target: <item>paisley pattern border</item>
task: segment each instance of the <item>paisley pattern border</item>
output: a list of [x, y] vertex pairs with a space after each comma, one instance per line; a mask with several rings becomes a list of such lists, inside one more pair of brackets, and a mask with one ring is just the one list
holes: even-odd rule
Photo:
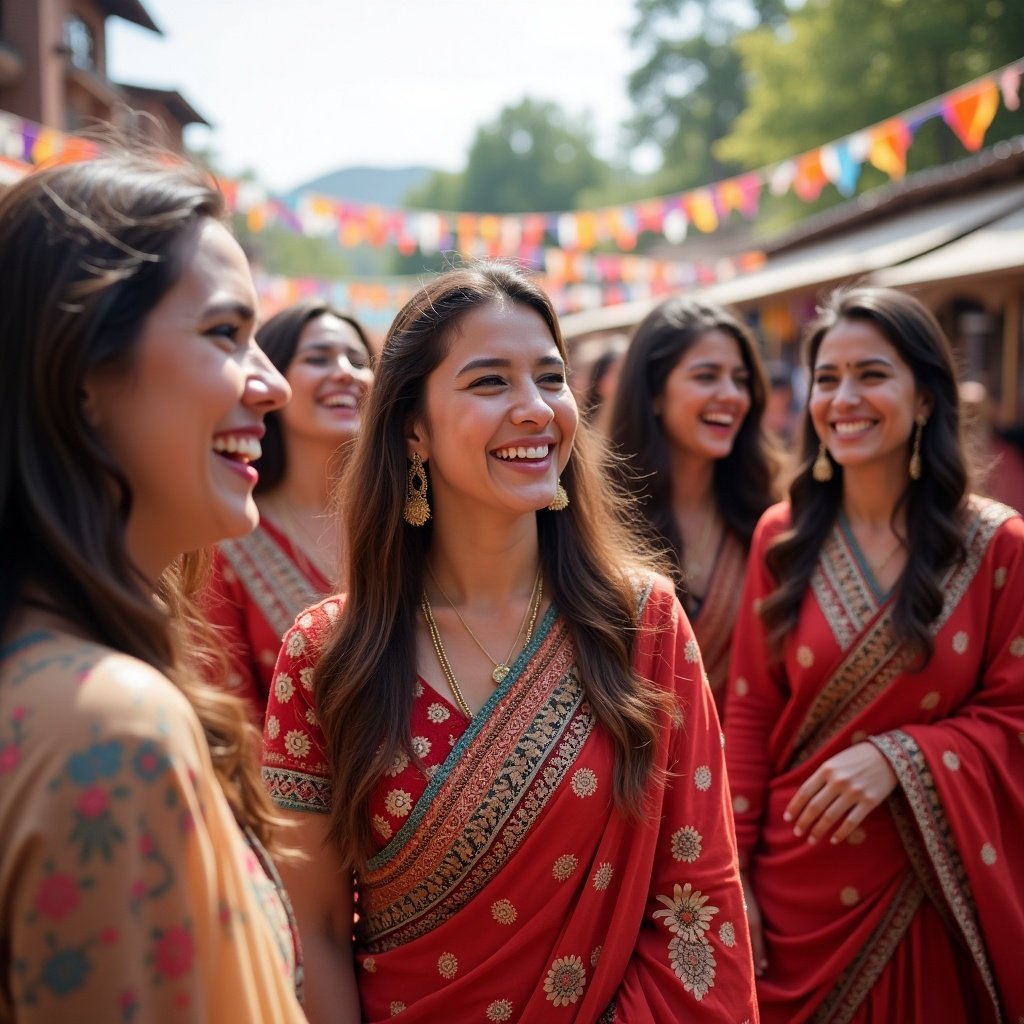
[[947, 819], [926, 759], [916, 741], [905, 732], [898, 730], [869, 739], [882, 753], [893, 768], [918, 830], [947, 907], [969, 950], [995, 1006], [998, 1019], [1000, 1005], [994, 978], [977, 921], [976, 911], [966, 872], [958, 852], [953, 832]]
[[316, 604], [323, 596], [306, 578], [294, 563], [263, 527], [258, 526], [252, 533], [242, 538], [222, 541], [217, 547], [238, 577], [272, 630], [280, 639], [291, 628], [297, 611]]
[[[892, 609], [890, 604], [847, 653], [829, 680], [822, 688], [800, 729], [790, 757], [790, 765], [800, 764], [844, 728], [883, 693], [888, 687], [913, 661], [913, 653], [895, 645], [892, 633]], [[981, 499], [972, 499], [970, 509], [975, 514], [966, 536], [967, 558], [948, 570], [942, 582], [945, 598], [943, 609], [931, 626], [932, 635], [937, 634], [949, 619], [976, 576], [991, 538], [1002, 524], [1016, 513], [1005, 505]], [[835, 619], [835, 607], [820, 606], [834, 633], [846, 627]], [[830, 572], [842, 572], [843, 564], [841, 560], [828, 566]], [[834, 550], [826, 547], [818, 565], [824, 564], [826, 553], [834, 558]]]

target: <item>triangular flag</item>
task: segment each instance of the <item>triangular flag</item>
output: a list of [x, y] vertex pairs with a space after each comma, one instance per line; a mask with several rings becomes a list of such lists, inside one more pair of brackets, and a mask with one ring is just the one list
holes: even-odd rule
[[954, 93], [944, 100], [942, 106], [942, 117], [968, 150], [974, 152], [981, 148], [986, 133], [998, 109], [999, 103], [999, 91], [994, 81], [990, 80], [977, 86]]
[[874, 129], [871, 133], [869, 159], [872, 164], [894, 179], [901, 179], [906, 174], [906, 154], [912, 140], [909, 126], [899, 118], [893, 118]]

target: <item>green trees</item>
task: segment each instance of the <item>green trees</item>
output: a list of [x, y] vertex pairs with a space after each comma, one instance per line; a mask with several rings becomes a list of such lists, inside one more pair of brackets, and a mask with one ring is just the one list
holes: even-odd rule
[[[1024, 55], [1024, 4], [1014, 0], [809, 0], [789, 15], [781, 32], [765, 26], [736, 40], [749, 83], [748, 105], [716, 148], [717, 158], [751, 168], [794, 155], [913, 107]], [[911, 168], [949, 160], [963, 154], [963, 148], [940, 121], [924, 125], [910, 152]], [[1004, 137], [1011, 129], [1012, 117], [1003, 112], [991, 128], [989, 139]]]

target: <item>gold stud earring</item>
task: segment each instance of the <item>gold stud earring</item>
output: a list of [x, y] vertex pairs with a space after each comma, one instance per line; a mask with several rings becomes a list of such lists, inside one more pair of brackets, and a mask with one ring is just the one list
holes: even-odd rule
[[923, 414], [919, 414], [915, 420], [915, 428], [913, 440], [912, 452], [909, 464], [909, 475], [911, 479], [916, 481], [921, 479], [923, 468], [921, 453], [921, 445], [924, 425], [927, 421]]
[[824, 442], [820, 440], [818, 454], [813, 464], [812, 471], [812, 475], [814, 480], [820, 483], [824, 483], [830, 481], [833, 477], [833, 468]]
[[547, 507], [553, 511], [561, 511], [568, 507], [570, 501], [567, 493], [559, 477], [557, 484], [555, 495], [552, 501]]
[[420, 455], [414, 451], [411, 457], [408, 475], [406, 500], [403, 511], [403, 519], [410, 525], [419, 527], [424, 525], [430, 517], [430, 507], [427, 500], [428, 482], [425, 468]]

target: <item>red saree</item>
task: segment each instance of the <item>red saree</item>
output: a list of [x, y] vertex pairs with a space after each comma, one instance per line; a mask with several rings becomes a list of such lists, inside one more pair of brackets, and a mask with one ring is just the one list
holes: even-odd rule
[[291, 627], [297, 614], [331, 591], [328, 582], [306, 559], [298, 560], [294, 547], [285, 535], [264, 517], [255, 530], [245, 537], [221, 542], [214, 549], [209, 580], [201, 596], [203, 609], [223, 643], [228, 662], [228, 677], [210, 681], [245, 699], [252, 710], [254, 720], [262, 726], [274, 666], [284, 633]]
[[[370, 809], [379, 849], [359, 883], [361, 916], [355, 937], [363, 1020], [425, 1022], [452, 1020], [650, 1024], [679, 1020], [744, 1022], [756, 1020], [749, 940], [742, 902], [719, 727], [694, 638], [668, 581], [657, 577], [647, 589], [634, 661], [640, 673], [678, 695], [680, 721], [665, 721], [656, 763], [669, 773], [666, 784], [652, 787], [650, 809], [641, 822], [626, 821], [611, 802], [613, 759], [610, 738], [596, 722], [576, 676], [572, 642], [564, 621], [550, 608], [530, 644], [484, 709], [470, 723], [426, 683], [418, 682], [412, 739], [426, 772], [400, 757], [382, 780]], [[324, 812], [329, 801], [328, 769], [305, 682], [339, 605], [333, 600], [309, 610], [286, 638], [268, 710], [263, 773], [276, 802], [290, 809]]]
[[[768, 664], [757, 602], [775, 588], [762, 559], [769, 542], [788, 524], [788, 507], [778, 505], [765, 514], [755, 535], [733, 649], [726, 718], [728, 760], [740, 850], [763, 915], [769, 967], [757, 988], [764, 1021], [1017, 1021], [1024, 1013], [1024, 975], [1016, 964], [1024, 941], [1024, 711], [1024, 521], [1005, 505], [972, 498], [966, 560], [944, 578], [945, 606], [933, 629], [936, 652], [924, 672], [908, 672], [908, 653], [891, 638], [891, 599], [879, 593], [848, 529], [839, 522], [823, 547], [796, 628], [784, 644], [782, 663]], [[827, 758], [866, 738], [884, 753], [898, 777], [898, 788], [842, 845], [808, 844], [782, 820], [783, 810], [803, 781]]]
[[719, 716], [723, 718], [726, 684], [728, 676], [731, 641], [739, 605], [747, 558], [747, 554], [741, 541], [732, 531], [726, 530], [714, 563], [706, 594], [696, 614], [692, 616], [692, 624]]

